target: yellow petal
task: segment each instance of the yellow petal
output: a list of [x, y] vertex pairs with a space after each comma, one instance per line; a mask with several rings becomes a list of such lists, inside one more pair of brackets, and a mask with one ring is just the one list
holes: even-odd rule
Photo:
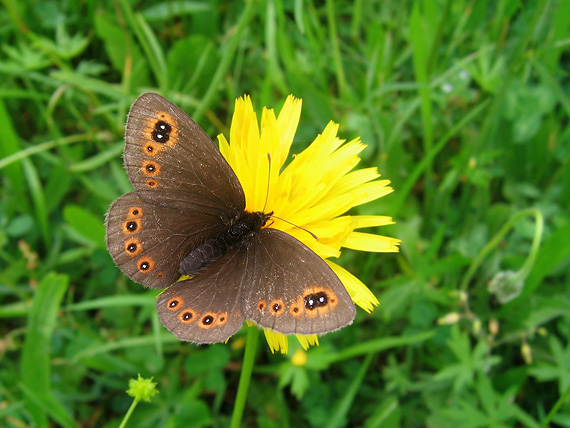
[[375, 252], [398, 252], [399, 250], [398, 245], [402, 242], [398, 239], [373, 234], [358, 232], [352, 232], [346, 239], [342, 245], [344, 247], [362, 251]]
[[318, 346], [319, 344], [318, 336], [316, 335], [296, 335], [296, 336], [302, 347], [306, 350], [311, 346]]
[[287, 159], [300, 119], [302, 104], [302, 100], [294, 97], [293, 95], [289, 95], [286, 100], [279, 114], [277, 121], [279, 131], [281, 147], [280, 158], [273, 160], [276, 162], [279, 169], [281, 168]]
[[369, 227], [376, 227], [381, 226], [390, 225], [395, 223], [391, 217], [387, 216], [365, 215], [360, 215], [356, 216], [351, 216], [350, 219], [352, 223], [354, 229], [364, 228]]
[[327, 263], [339, 278], [347, 290], [354, 303], [370, 313], [379, 303], [378, 299], [374, 295], [360, 280], [343, 268], [336, 264], [326, 260]]
[[283, 355], [288, 353], [288, 340], [286, 336], [282, 334], [268, 329], [263, 329], [264, 333], [269, 346], [272, 353], [280, 351]]

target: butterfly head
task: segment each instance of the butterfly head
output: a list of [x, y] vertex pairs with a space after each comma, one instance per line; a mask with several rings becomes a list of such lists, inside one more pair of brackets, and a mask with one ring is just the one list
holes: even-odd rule
[[241, 238], [259, 232], [263, 226], [265, 226], [268, 221], [271, 217], [273, 213], [251, 212], [244, 211], [241, 215], [234, 220], [228, 230], [229, 235], [233, 235], [237, 238]]

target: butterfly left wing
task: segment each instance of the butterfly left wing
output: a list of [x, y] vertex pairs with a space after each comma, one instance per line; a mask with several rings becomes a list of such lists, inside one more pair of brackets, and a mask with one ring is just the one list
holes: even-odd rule
[[301, 242], [287, 233], [274, 229], [267, 228], [263, 230], [248, 243], [248, 273], [247, 288], [244, 292], [245, 311], [246, 317], [262, 327], [285, 334], [300, 334], [305, 335], [326, 333], [337, 330], [352, 323], [356, 314], [355, 306], [344, 286], [325, 261]]
[[204, 344], [221, 342], [228, 339], [240, 329], [245, 319], [242, 300], [244, 287], [247, 280], [248, 254], [244, 247], [237, 246], [233, 248], [222, 257], [212, 262], [205, 268], [190, 279], [180, 281], [170, 287], [158, 296], [156, 306], [161, 321], [164, 326], [181, 340]]

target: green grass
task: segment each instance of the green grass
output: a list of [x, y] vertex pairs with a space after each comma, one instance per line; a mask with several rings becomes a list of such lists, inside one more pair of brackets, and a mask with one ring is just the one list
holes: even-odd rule
[[[570, 97], [570, 3], [566, 1], [327, 1], [143, 2], [130, 1], [30, 2], [4, 0], [0, 9], [0, 353], [0, 425], [8, 427], [118, 427], [133, 400], [126, 393], [130, 378], [152, 377], [160, 392], [150, 402], [140, 401], [126, 426], [229, 427], [241, 371], [247, 328], [243, 328], [227, 345], [199, 346], [179, 342], [161, 326], [154, 309], [154, 294], [124, 278], [105, 249], [103, 219], [110, 202], [131, 188], [121, 164], [124, 124], [130, 103], [143, 91], [157, 91], [184, 108], [211, 136], [228, 132], [235, 97], [249, 93], [259, 113], [264, 105], [279, 109], [290, 92], [303, 100], [303, 114], [292, 151], [300, 152], [331, 120], [340, 123], [341, 138], [361, 137], [366, 146], [362, 166], [376, 166], [392, 183], [396, 193], [359, 208], [358, 213], [392, 215], [398, 224], [377, 231], [403, 240], [400, 254], [368, 254], [345, 250], [339, 262], [368, 285], [382, 303], [370, 316], [360, 309], [354, 325], [321, 338], [321, 345], [308, 350], [305, 365], [293, 364], [294, 346], [289, 355], [272, 355], [260, 336], [241, 426], [274, 427], [314, 426], [409, 427], [570, 427]], [[504, 295], [514, 287], [519, 297], [505, 303]], [[489, 285], [494, 278], [499, 290], [491, 295]]]

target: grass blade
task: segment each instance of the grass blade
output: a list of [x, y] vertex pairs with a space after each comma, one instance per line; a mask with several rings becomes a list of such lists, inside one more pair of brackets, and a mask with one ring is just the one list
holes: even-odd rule
[[50, 353], [52, 336], [57, 323], [57, 316], [63, 296], [68, 287], [68, 280], [67, 276], [50, 273], [44, 277], [38, 286], [29, 315], [27, 325], [27, 331], [20, 365], [21, 379], [21, 386], [25, 396], [29, 413], [37, 426], [42, 427], [49, 426], [48, 417], [54, 420], [60, 425], [66, 427], [72, 427], [76, 425], [65, 407], [52, 393], [50, 369], [51, 362]]

